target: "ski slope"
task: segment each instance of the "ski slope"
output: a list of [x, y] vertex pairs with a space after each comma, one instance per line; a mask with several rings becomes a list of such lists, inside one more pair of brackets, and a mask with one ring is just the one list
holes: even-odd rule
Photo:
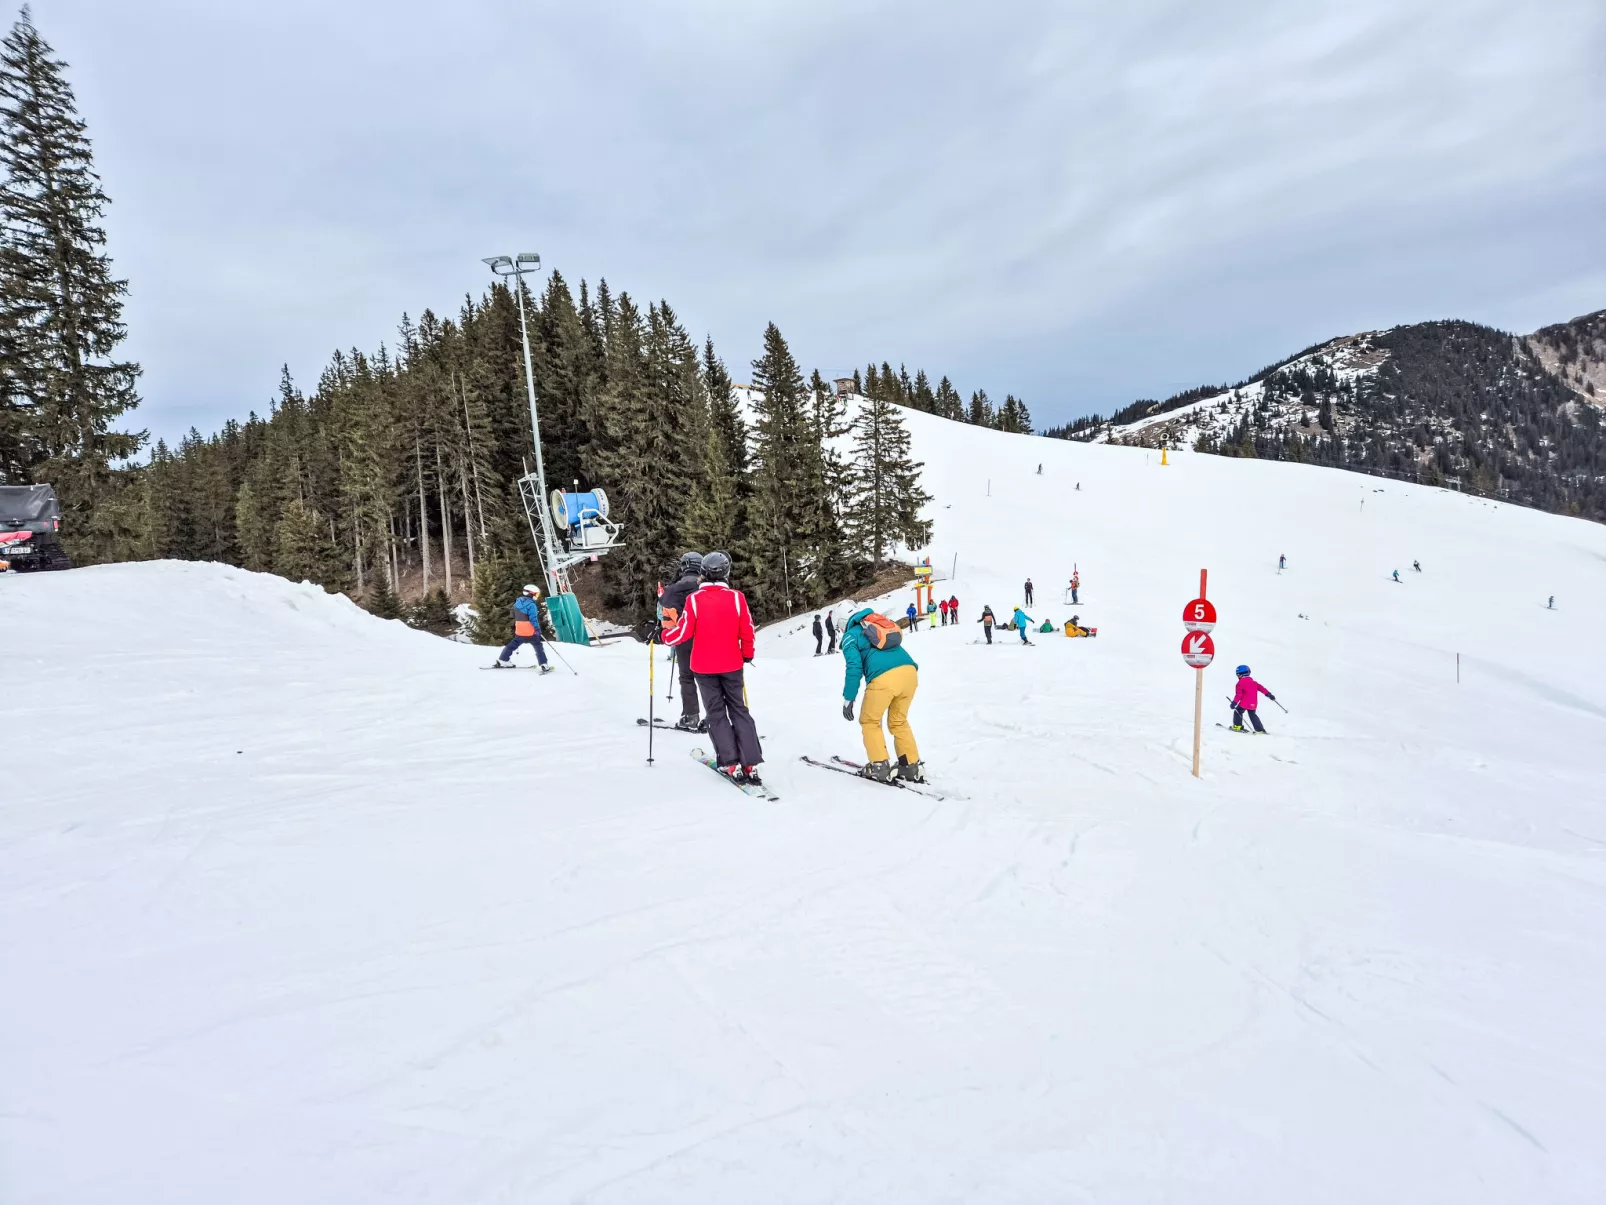
[[[690, 760], [691, 737], [659, 732], [647, 766], [645, 648], [561, 649], [576, 674], [477, 673], [491, 655], [379, 621], [312, 587], [216, 566], [156, 562], [0, 580], [0, 654], [11, 740], [0, 813], [0, 1201], [43, 1203], [932, 1202], [1597, 1202], [1606, 1197], [1606, 829], [1599, 750], [1606, 733], [1606, 527], [1313, 467], [1046, 441], [909, 415], [937, 521], [930, 555], [961, 602], [962, 623], [909, 637], [922, 674], [912, 718], [934, 780], [956, 796], [939, 802], [802, 766], [801, 753], [858, 755], [858, 727], [840, 718], [840, 658], [813, 658], [807, 615], [764, 631], [749, 683], [780, 804], [750, 801]], [[1037, 620], [1067, 618], [1059, 599], [1074, 562], [1097, 639], [978, 642], [981, 603], [1004, 615], [1033, 577]], [[1189, 775], [1193, 679], [1177, 652], [1201, 567], [1218, 610], [1200, 780]], [[1240, 660], [1280, 698], [1262, 738], [1218, 729]]]

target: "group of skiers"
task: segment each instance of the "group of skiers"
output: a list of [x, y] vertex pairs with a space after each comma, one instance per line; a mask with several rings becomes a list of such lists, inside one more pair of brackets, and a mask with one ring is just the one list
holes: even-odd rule
[[[762, 745], [746, 699], [745, 666], [753, 661], [756, 649], [755, 628], [745, 594], [729, 585], [732, 561], [726, 552], [685, 553], [678, 562], [674, 582], [660, 589], [657, 617], [645, 633], [649, 643], [661, 643], [675, 649], [682, 707], [674, 728], [709, 733], [718, 771], [739, 784], [761, 785]], [[847, 721], [858, 720], [867, 760], [858, 773], [880, 782], [926, 782], [925, 770], [908, 717], [919, 683], [918, 666], [904, 646], [900, 627], [870, 607], [857, 608], [839, 634], [845, 667], [842, 714]], [[494, 668], [512, 668], [511, 658], [521, 644], [532, 645], [541, 673], [550, 672], [541, 634], [540, 587], [527, 584], [512, 607], [515, 636], [502, 650]], [[1248, 666], [1238, 666], [1238, 685], [1232, 699], [1234, 731], [1245, 731], [1244, 716], [1257, 734], [1266, 732], [1255, 708], [1259, 694], [1276, 698], [1251, 677]], [[814, 616], [815, 653], [836, 651], [839, 635], [832, 612]], [[955, 595], [927, 608], [945, 625], [958, 622], [958, 599]], [[1022, 606], [1014, 608], [1011, 619], [1024, 644], [1033, 621]], [[997, 621], [991, 606], [985, 606], [979, 619], [988, 645]], [[911, 632], [922, 615], [913, 604], [906, 613]], [[1025, 581], [1026, 606], [1032, 603], [1032, 581]], [[892, 735], [890, 754], [885, 733]], [[1073, 592], [1080, 578], [1072, 576]]]

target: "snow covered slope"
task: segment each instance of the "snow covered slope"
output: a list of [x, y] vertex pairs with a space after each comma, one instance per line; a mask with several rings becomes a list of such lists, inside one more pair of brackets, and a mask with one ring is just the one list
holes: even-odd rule
[[[1605, 1196], [1606, 821], [1598, 750], [1606, 733], [1606, 528], [1527, 510], [1305, 466], [1069, 443], [1000, 434], [909, 414], [937, 518], [932, 561], [954, 577], [963, 623], [910, 637], [922, 674], [913, 720], [935, 780], [956, 795], [937, 802], [801, 766], [799, 753], [857, 752], [857, 727], [840, 719], [840, 659], [813, 658], [806, 616], [764, 632], [749, 684], [780, 804], [752, 802], [690, 761], [692, 738], [662, 732], [646, 766], [646, 649], [562, 650], [578, 674], [477, 673], [489, 655], [373, 619], [315, 589], [220, 567], [160, 563], [0, 580], [0, 657], [11, 736], [0, 812], [0, 1200], [8, 1202], [1130, 1202], [1597, 1202]], [[1179, 659], [1180, 613], [1205, 566], [1219, 612], [1201, 781], [1188, 773], [1193, 677]], [[1034, 619], [1065, 620], [1059, 594], [1075, 563], [1096, 639], [977, 644], [981, 603], [1004, 612], [1035, 579]], [[1263, 738], [1216, 728], [1239, 660], [1280, 697]]]

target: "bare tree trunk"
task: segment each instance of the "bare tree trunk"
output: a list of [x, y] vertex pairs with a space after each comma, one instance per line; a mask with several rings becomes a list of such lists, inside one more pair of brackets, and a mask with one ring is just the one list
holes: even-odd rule
[[469, 579], [473, 579], [475, 560], [475, 549], [472, 524], [470, 520], [471, 511], [469, 485], [466, 467], [459, 458], [458, 466], [461, 492], [463, 499], [465, 522], [465, 533], [468, 561]]
[[415, 428], [415, 458], [417, 478], [420, 525], [420, 544], [422, 560], [423, 586], [424, 593], [428, 595], [430, 584], [430, 551], [423, 466], [421, 451], [421, 437]]
[[[443, 554], [445, 585], [448, 598], [452, 595], [452, 535], [447, 492], [445, 488], [439, 488], [438, 494], [442, 527]], [[439, 440], [437, 436], [434, 442], [434, 449], [437, 483], [444, 481]]]
[[359, 513], [354, 504], [353, 513], [353, 527], [354, 561], [358, 593], [364, 592], [364, 578], [360, 530]]
[[[466, 385], [459, 384], [455, 372], [452, 379], [459, 389], [465, 418], [465, 430], [469, 455], [469, 462], [473, 476], [475, 504], [479, 522], [481, 545], [485, 545], [488, 541], [483, 502], [483, 491], [479, 474], [472, 428], [466, 394]], [[465, 521], [467, 522], [468, 509], [465, 503]]]

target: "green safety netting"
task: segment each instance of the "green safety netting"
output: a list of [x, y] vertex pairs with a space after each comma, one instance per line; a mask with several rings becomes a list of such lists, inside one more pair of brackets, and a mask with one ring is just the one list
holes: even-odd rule
[[547, 598], [547, 611], [560, 642], [583, 644], [588, 644], [590, 639], [576, 596], [571, 593], [559, 593]]

